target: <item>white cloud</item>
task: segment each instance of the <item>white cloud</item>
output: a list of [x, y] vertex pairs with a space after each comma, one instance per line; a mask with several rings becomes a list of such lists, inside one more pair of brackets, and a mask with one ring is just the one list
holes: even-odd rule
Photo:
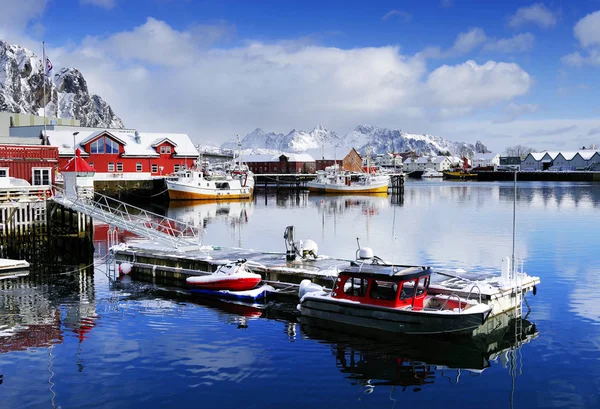
[[561, 61], [565, 64], [580, 67], [584, 65], [600, 65], [600, 10], [587, 15], [578, 21], [574, 27], [574, 35], [579, 41], [582, 48], [582, 52], [578, 51], [562, 56]]
[[535, 24], [543, 28], [548, 28], [556, 25], [557, 19], [557, 15], [541, 3], [537, 3], [530, 6], [519, 8], [515, 13], [515, 14], [509, 17], [508, 26], [515, 28], [530, 24]]
[[[517, 65], [491, 61], [481, 66], [471, 61], [464, 64], [441, 67], [429, 74], [425, 60], [420, 56], [404, 56], [396, 46], [344, 49], [308, 44], [304, 41], [286, 41], [271, 43], [247, 40], [234, 47], [218, 47], [213, 44], [231, 33], [232, 27], [226, 23], [193, 27], [179, 31], [163, 21], [149, 17], [143, 25], [105, 37], [87, 37], [77, 45], [48, 49], [56, 69], [65, 66], [77, 67], [85, 77], [91, 92], [101, 95], [128, 126], [155, 131], [187, 132], [198, 142], [223, 142], [237, 133], [244, 134], [257, 127], [280, 132], [294, 128], [309, 128], [320, 122], [342, 134], [360, 123], [374, 123], [381, 126], [400, 126], [427, 132], [432, 126], [432, 118], [449, 120], [525, 93], [532, 79]], [[464, 52], [481, 43], [482, 31], [472, 30], [455, 41], [456, 49]]]
[[483, 29], [478, 27], [474, 27], [465, 32], [459, 33], [456, 38], [451, 48], [442, 51], [439, 47], [430, 47], [424, 50], [420, 55], [424, 58], [432, 58], [436, 59], [453, 58], [468, 54], [476, 50], [480, 47], [485, 51], [490, 51], [504, 53], [515, 53], [528, 51], [532, 49], [535, 41], [534, 35], [530, 33], [524, 33], [516, 35], [510, 38], [502, 38], [498, 39], [488, 37]]
[[106, 9], [110, 9], [114, 7], [115, 5], [115, 0], [80, 0], [80, 3], [84, 5], [92, 5], [101, 7]]
[[474, 27], [465, 32], [459, 33], [456, 38], [451, 48], [443, 51], [438, 47], [431, 47], [424, 50], [421, 54], [424, 58], [449, 58], [461, 56], [474, 50], [486, 41], [487, 37], [483, 29], [478, 27]]
[[539, 111], [539, 105], [535, 104], [523, 104], [509, 103], [504, 109], [503, 115], [499, 118], [493, 121], [495, 123], [503, 123], [510, 122], [515, 120], [523, 115], [528, 114], [535, 113]]
[[451, 66], [445, 65], [432, 72], [427, 79], [427, 86], [433, 93], [434, 100], [441, 105], [456, 106], [471, 106], [509, 100], [517, 96], [526, 94], [532, 83], [532, 78], [515, 63], [509, 63], [489, 61], [482, 65], [470, 60], [462, 64]]
[[600, 11], [596, 11], [587, 15], [577, 22], [574, 28], [574, 32], [575, 36], [579, 41], [582, 47], [587, 47], [592, 45], [596, 45], [600, 44]]
[[500, 39], [497, 40], [493, 39], [489, 41], [484, 45], [483, 49], [487, 51], [494, 51], [506, 53], [524, 52], [528, 51], [532, 49], [535, 41], [534, 35], [530, 33], [523, 33], [514, 36], [510, 38]]
[[405, 11], [394, 9], [395, 10], [391, 10], [382, 17], [382, 20], [386, 21], [394, 18], [399, 19], [404, 22], [407, 23], [411, 21], [412, 19], [412, 14], [409, 13]]
[[15, 5], [15, 0], [0, 0], [0, 38], [10, 38], [11, 34], [20, 33], [24, 31], [29, 23], [38, 19], [44, 14], [46, 8], [47, 0], [19, 0], [18, 5]]

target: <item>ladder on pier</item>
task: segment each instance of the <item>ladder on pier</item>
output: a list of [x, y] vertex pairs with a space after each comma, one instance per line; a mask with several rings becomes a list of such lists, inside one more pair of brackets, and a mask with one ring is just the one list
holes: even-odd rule
[[95, 192], [94, 200], [65, 193], [63, 189], [55, 187], [55, 193], [52, 199], [57, 203], [65, 207], [89, 216], [95, 220], [129, 232], [163, 246], [181, 251], [197, 250], [201, 245], [202, 234], [203, 230], [174, 219], [159, 215]]

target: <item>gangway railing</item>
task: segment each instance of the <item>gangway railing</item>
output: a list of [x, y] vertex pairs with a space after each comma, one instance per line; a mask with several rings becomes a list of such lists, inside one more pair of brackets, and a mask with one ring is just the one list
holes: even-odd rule
[[203, 230], [180, 221], [154, 213], [101, 194], [95, 193], [93, 199], [66, 193], [64, 189], [54, 186], [54, 195], [52, 199], [63, 206], [91, 217], [95, 220], [131, 232], [138, 236], [168, 247], [182, 251], [187, 251], [197, 249], [201, 246], [201, 242]]

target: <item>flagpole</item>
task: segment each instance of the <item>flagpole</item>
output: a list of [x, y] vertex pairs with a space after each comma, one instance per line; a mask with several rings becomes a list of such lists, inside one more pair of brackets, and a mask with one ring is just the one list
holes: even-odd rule
[[47, 139], [46, 122], [46, 89], [45, 85], [46, 79], [46, 70], [47, 66], [45, 52], [45, 43], [43, 40], [43, 59], [42, 63], [43, 69], [43, 98], [44, 120], [44, 144]]

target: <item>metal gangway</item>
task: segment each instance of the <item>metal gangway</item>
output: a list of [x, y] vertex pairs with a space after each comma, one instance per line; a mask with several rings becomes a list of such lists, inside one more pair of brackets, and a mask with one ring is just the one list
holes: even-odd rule
[[65, 207], [91, 217], [92, 219], [129, 232], [163, 246], [180, 251], [196, 250], [200, 248], [203, 230], [180, 221], [154, 213], [98, 193], [94, 193], [94, 199], [76, 195], [72, 193], [67, 194], [66, 190], [54, 186], [54, 194], [52, 198], [55, 202]]

